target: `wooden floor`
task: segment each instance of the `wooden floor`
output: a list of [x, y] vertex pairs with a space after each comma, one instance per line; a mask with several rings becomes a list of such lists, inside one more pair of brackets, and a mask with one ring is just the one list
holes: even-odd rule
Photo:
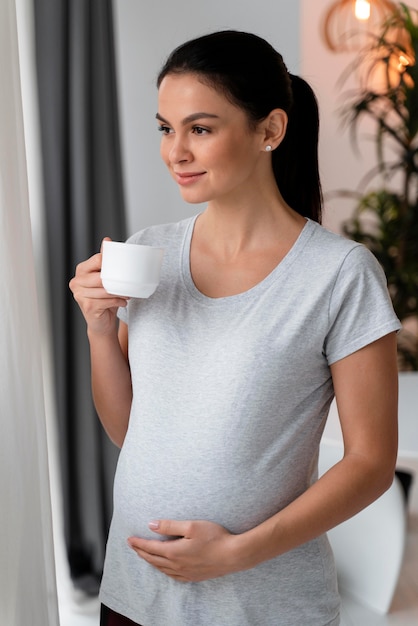
[[[366, 609], [357, 609], [348, 606], [349, 611], [343, 612], [341, 626], [418, 626], [418, 513], [410, 516], [408, 522], [408, 534], [403, 565], [399, 581], [389, 614], [383, 616], [372, 613]], [[97, 598], [87, 598], [73, 591], [67, 582], [60, 584], [60, 626], [99, 626], [99, 604]], [[66, 568], [58, 568], [60, 572]], [[213, 626], [229, 626], [227, 624]]]

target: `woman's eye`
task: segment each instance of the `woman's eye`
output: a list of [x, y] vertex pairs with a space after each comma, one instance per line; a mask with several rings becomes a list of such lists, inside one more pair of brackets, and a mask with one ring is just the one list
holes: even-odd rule
[[172, 131], [171, 130], [168, 126], [164, 125], [160, 125], [159, 127], [158, 125], [158, 131], [164, 134], [168, 134]]
[[199, 126], [194, 126], [193, 129], [193, 133], [197, 135], [202, 135], [210, 132], [209, 130]]

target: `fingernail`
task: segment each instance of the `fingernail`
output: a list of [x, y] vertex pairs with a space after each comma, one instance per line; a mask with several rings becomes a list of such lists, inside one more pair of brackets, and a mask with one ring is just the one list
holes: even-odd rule
[[159, 524], [160, 525], [158, 520], [154, 520], [149, 522], [149, 528], [155, 530], [157, 530], [159, 528]]

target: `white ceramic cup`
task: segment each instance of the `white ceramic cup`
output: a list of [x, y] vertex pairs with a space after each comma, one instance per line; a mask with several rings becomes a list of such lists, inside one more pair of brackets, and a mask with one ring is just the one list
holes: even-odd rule
[[139, 298], [147, 298], [155, 292], [160, 280], [160, 273], [164, 249], [156, 247], [112, 241], [103, 241], [101, 276], [103, 286], [107, 292], [114, 295]]

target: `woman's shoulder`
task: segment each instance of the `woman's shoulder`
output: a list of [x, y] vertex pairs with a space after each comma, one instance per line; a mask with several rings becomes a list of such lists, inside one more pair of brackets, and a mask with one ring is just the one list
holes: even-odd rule
[[363, 244], [349, 239], [343, 235], [333, 232], [311, 220], [308, 225], [308, 230], [300, 260], [306, 275], [314, 274], [319, 279], [328, 280], [332, 282], [351, 275], [352, 280], [356, 280], [360, 275], [372, 275], [382, 281], [386, 281], [383, 270], [374, 254]]
[[369, 260], [374, 264], [375, 258], [368, 248], [362, 244], [348, 238], [341, 234], [334, 232], [315, 222], [311, 221], [309, 222], [311, 236], [309, 239], [309, 246], [312, 254], [316, 255], [321, 258], [326, 262], [348, 260], [349, 258], [356, 259], [362, 259], [367, 262]]
[[146, 227], [133, 234], [127, 239], [127, 243], [155, 246], [161, 247], [165, 247], [177, 241], [181, 241], [188, 229], [192, 227], [196, 216], [192, 216], [177, 222], [158, 224]]
[[336, 232], [332, 231], [325, 226], [309, 219], [309, 224], [311, 228], [311, 231], [314, 236], [312, 241], [317, 245], [322, 245], [326, 244], [327, 246], [344, 251], [348, 251], [360, 245], [356, 242]]

